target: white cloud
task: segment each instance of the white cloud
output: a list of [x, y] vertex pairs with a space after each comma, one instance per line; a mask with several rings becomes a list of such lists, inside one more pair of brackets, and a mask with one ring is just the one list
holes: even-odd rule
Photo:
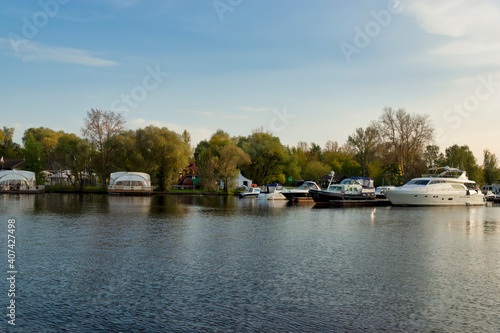
[[252, 112], [259, 112], [272, 110], [270, 108], [262, 107], [257, 107], [259, 108], [253, 107], [240, 107], [241, 110]]
[[446, 61], [455, 61], [462, 65], [495, 65], [500, 64], [500, 58], [498, 54], [500, 47], [500, 5], [490, 0], [439, 0], [441, 1], [423, 0], [415, 1], [407, 0], [403, 6], [405, 13], [415, 18], [420, 28], [428, 33], [445, 36], [451, 39], [441, 46], [429, 51], [428, 54], [433, 56], [446, 57]]
[[49, 46], [22, 38], [12, 36], [8, 39], [0, 37], [0, 49], [7, 51], [14, 51], [14, 55], [24, 61], [42, 61], [69, 63], [91, 66], [107, 66], [116, 65], [116, 62], [100, 58], [93, 55], [90, 51], [86, 50], [62, 47], [57, 47]]
[[248, 119], [248, 116], [244, 115], [233, 114], [223, 113], [221, 112], [217, 113], [206, 111], [187, 111], [187, 112], [195, 114], [199, 116], [203, 116], [212, 118], [227, 119]]

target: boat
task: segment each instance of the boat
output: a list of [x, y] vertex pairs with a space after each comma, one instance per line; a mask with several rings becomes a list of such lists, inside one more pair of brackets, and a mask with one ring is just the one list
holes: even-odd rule
[[151, 185], [150, 175], [145, 173], [139, 172], [115, 172], [110, 174], [110, 182], [108, 188], [108, 193], [113, 194], [143, 195], [152, 194], [153, 188]]
[[257, 198], [262, 189], [254, 187], [249, 187], [245, 190], [247, 191], [241, 192], [239, 194], [239, 198]]
[[473, 180], [469, 180], [465, 171], [447, 166], [428, 169], [434, 173], [425, 174], [420, 178], [415, 178], [411, 180], [403, 186], [392, 189], [385, 194], [393, 205], [402, 206], [480, 206], [485, 204], [484, 196]]
[[378, 186], [375, 190], [375, 194], [377, 198], [386, 198], [385, 193], [390, 190], [395, 188], [395, 186], [391, 185], [387, 186]]
[[[350, 177], [345, 179], [339, 184], [334, 184], [330, 181], [327, 190], [318, 190], [312, 189], [309, 191], [315, 203], [331, 204], [337, 201], [353, 200], [360, 201], [374, 200], [376, 197], [374, 183], [373, 179], [365, 177]], [[333, 180], [333, 171], [331, 174]]]
[[311, 195], [309, 191], [310, 189], [321, 190], [321, 187], [313, 181], [304, 181], [301, 186], [300, 186], [296, 189], [287, 190], [283, 190], [281, 193], [285, 196], [286, 199], [295, 201], [298, 200], [313, 200]]
[[277, 183], [272, 183], [274, 184], [269, 184], [261, 186], [261, 191], [258, 196], [257, 198], [259, 199], [270, 200], [283, 200], [287, 198], [281, 193], [284, 189], [282, 185]]

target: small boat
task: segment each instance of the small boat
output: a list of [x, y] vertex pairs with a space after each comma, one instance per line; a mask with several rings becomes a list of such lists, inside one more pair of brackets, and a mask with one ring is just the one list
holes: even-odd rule
[[[373, 179], [365, 177], [350, 177], [345, 179], [339, 184], [329, 184], [327, 190], [316, 190], [312, 189], [309, 191], [315, 203], [329, 204], [341, 200], [374, 200], [376, 197], [374, 183]], [[333, 180], [333, 171], [331, 174]]]
[[261, 191], [261, 189], [260, 188], [252, 187], [248, 187], [245, 192], [240, 192], [239, 194], [239, 198], [257, 198]]
[[375, 189], [375, 193], [376, 197], [382, 199], [386, 198], [385, 193], [390, 190], [396, 188], [396, 187], [391, 185], [389, 186], [380, 186]]
[[283, 200], [287, 198], [281, 193], [284, 189], [282, 185], [281, 184], [273, 183], [274, 184], [269, 184], [261, 186], [261, 191], [258, 196], [257, 198], [259, 199], [270, 200]]
[[281, 193], [289, 200], [313, 200], [313, 199], [309, 191], [310, 189], [321, 190], [321, 188], [319, 185], [312, 181], [304, 181], [303, 184], [296, 189], [287, 190], [283, 190]]
[[404, 185], [386, 192], [386, 197], [390, 200], [393, 205], [404, 206], [473, 206], [485, 204], [484, 195], [477, 187], [476, 183], [468, 178], [465, 171], [459, 169], [447, 167], [432, 168], [428, 170], [435, 172], [430, 174], [425, 174], [420, 178], [414, 178]]

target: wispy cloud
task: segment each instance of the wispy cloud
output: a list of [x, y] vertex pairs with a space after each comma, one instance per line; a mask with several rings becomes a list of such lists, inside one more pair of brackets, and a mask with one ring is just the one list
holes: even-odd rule
[[27, 62], [31, 61], [36, 62], [49, 62], [70, 63], [88, 66], [110, 66], [118, 64], [113, 61], [100, 58], [94, 55], [93, 52], [86, 50], [62, 47], [57, 47], [45, 45], [40, 43], [21, 38], [12, 38], [8, 39], [0, 37], [0, 50], [10, 53], [19, 58], [23, 61]]
[[211, 118], [228, 119], [248, 119], [248, 116], [239, 114], [232, 114], [221, 112], [216, 113], [208, 111], [186, 111], [189, 113], [195, 114], [199, 116], [207, 117]]
[[259, 112], [268, 111], [272, 110], [270, 108], [262, 107], [241, 107], [239, 108], [244, 111], [255, 112]]
[[429, 51], [429, 55], [446, 57], [466, 65], [500, 64], [500, 58], [498, 54], [500, 47], [499, 35], [500, 27], [500, 5], [490, 0], [442, 0], [438, 2], [430, 0], [421, 0], [417, 1], [405, 0], [405, 13], [415, 18], [420, 28], [428, 33], [446, 36], [452, 39], [441, 46]]

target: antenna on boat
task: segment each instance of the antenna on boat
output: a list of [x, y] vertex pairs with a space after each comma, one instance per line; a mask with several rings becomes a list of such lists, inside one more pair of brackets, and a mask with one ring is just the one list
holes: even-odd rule
[[334, 178], [335, 173], [333, 172], [335, 171], [331, 171], [329, 175], [330, 175], [330, 180], [328, 185], [328, 189], [329, 188]]

